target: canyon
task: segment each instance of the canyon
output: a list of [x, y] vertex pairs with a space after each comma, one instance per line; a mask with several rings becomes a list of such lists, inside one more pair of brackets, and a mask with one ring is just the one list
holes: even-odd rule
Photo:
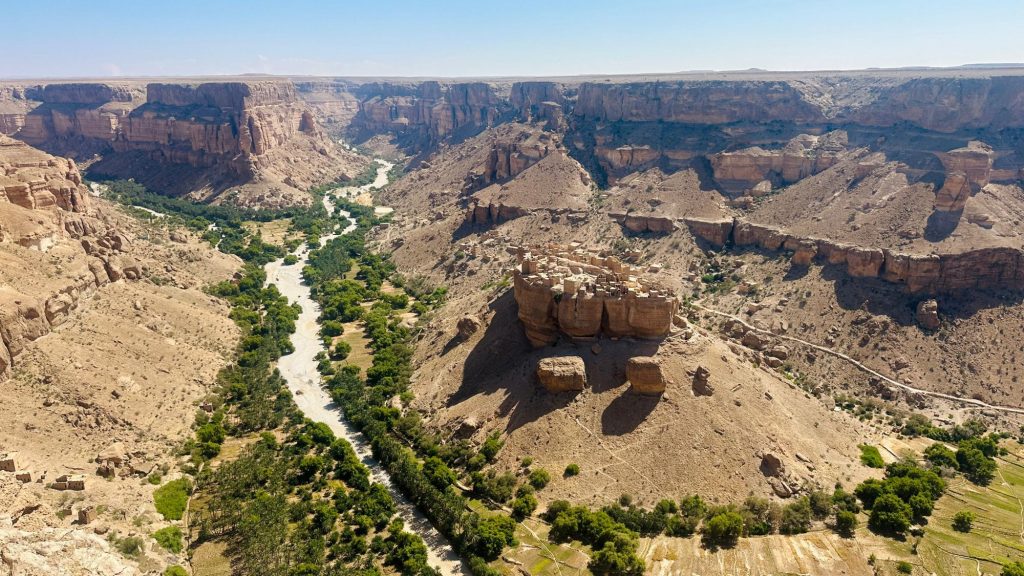
[[[358, 457], [391, 492], [410, 531], [427, 537], [429, 560], [451, 575], [467, 569], [440, 533], [391, 483], [375, 453], [333, 402], [317, 371], [336, 343], [321, 338], [321, 311], [302, 273], [311, 249], [335, 238], [334, 232], [298, 233], [306, 212], [292, 210], [358, 198], [340, 235], [360, 229], [335, 289], [373, 275], [372, 263], [359, 262], [363, 242], [396, 272], [380, 280], [379, 301], [360, 300], [360, 315], [386, 310], [387, 328], [408, 336], [409, 386], [380, 400], [398, 430], [427, 430], [436, 453], [456, 445], [476, 451], [498, 437], [505, 445], [481, 469], [525, 478], [531, 466], [557, 472], [535, 496], [542, 509], [557, 499], [600, 508], [624, 493], [646, 507], [691, 493], [726, 504], [750, 495], [784, 504], [841, 483], [848, 487], [880, 473], [860, 464], [860, 445], [880, 446], [886, 464], [921, 450], [922, 443], [899, 432], [912, 413], [946, 427], [974, 419], [1007, 434], [1019, 431], [1024, 317], [1024, 71], [1014, 68], [797, 73], [750, 72], [560, 78], [443, 79], [271, 77], [0, 82], [0, 382], [18, 399], [13, 420], [0, 427], [35, 472], [85, 468], [113, 437], [147, 466], [169, 461], [169, 446], [182, 438], [239, 336], [223, 303], [201, 289], [231, 276], [241, 264], [155, 214], [130, 216], [86, 187], [92, 181], [132, 177], [159, 194], [259, 210], [272, 222], [246, 222], [263, 240], [288, 245], [295, 262], [279, 257], [265, 267], [268, 282], [301, 307], [293, 347], [276, 365], [301, 412], [353, 444]], [[538, 551], [579, 552], [578, 545], [548, 542], [531, 531], [551, 529], [526, 515], [522, 545], [507, 547], [492, 566], [553, 574]], [[89, 495], [89, 504], [107, 505], [122, 496], [147, 513], [149, 493], [118, 481]], [[842, 555], [877, 536], [858, 533], [856, 539], [807, 543], [805, 558]], [[374, 350], [358, 321], [346, 321], [340, 333], [372, 371]], [[465, 469], [453, 486], [498, 516], [509, 511], [475, 493], [484, 481]], [[144, 404], [152, 397], [177, 411], [163, 422]], [[56, 448], [66, 434], [77, 457], [62, 461]], [[417, 451], [426, 436], [409, 435], [399, 444]], [[800, 570], [826, 575], [825, 561]], [[37, 409], [46, 430], [29, 428]], [[699, 550], [722, 559], [734, 551]], [[331, 189], [357, 178], [360, 187]]]

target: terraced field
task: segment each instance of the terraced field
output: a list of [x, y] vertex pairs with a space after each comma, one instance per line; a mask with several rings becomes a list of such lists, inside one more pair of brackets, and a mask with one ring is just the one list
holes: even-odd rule
[[[959, 477], [951, 483], [946, 495], [938, 502], [925, 533], [917, 548], [919, 558], [924, 569], [941, 576], [971, 576], [979, 574], [998, 574], [1003, 563], [1024, 558], [1024, 447], [1016, 443], [1003, 443], [1010, 453], [999, 459], [998, 474], [989, 486], [979, 487]], [[962, 510], [973, 512], [975, 519], [972, 531], [967, 534], [956, 532], [951, 528], [952, 516]]]

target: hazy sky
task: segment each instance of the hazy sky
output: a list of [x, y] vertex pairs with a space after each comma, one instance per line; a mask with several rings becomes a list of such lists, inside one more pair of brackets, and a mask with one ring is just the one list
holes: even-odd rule
[[3, 3], [4, 26], [0, 39], [0, 77], [41, 77], [266, 73], [281, 74], [437, 76], [569, 75], [747, 69], [806, 70], [912, 66], [950, 66], [968, 63], [1024, 61], [1024, 0], [801, 0], [714, 0], [692, 1], [646, 0], [518, 2], [514, 1], [288, 0], [24, 0]]

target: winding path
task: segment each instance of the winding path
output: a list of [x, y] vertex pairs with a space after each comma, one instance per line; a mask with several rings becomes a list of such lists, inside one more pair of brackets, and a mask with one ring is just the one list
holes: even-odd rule
[[[278, 360], [278, 369], [285, 379], [297, 405], [309, 419], [328, 425], [335, 435], [348, 441], [362, 461], [370, 469], [373, 480], [387, 487], [398, 508], [398, 514], [405, 523], [406, 529], [420, 536], [427, 546], [429, 564], [439, 569], [441, 574], [448, 576], [467, 574], [468, 570], [447, 541], [418, 509], [394, 487], [389, 475], [375, 459], [366, 438], [344, 418], [341, 408], [335, 404], [323, 386], [314, 357], [324, 349], [319, 333], [319, 306], [311, 297], [310, 288], [303, 283], [301, 271], [308, 261], [309, 247], [304, 244], [295, 254], [300, 260], [294, 265], [285, 265], [282, 259], [266, 264], [267, 284], [275, 284], [280, 292], [292, 302], [299, 304], [302, 310], [296, 324], [296, 330], [291, 339], [296, 351]], [[366, 186], [339, 190], [336, 195], [348, 196], [387, 184], [387, 174], [393, 165], [379, 159], [376, 179]], [[331, 195], [324, 197], [324, 204], [330, 213], [334, 207]], [[355, 229], [355, 223], [349, 217], [349, 224], [340, 234], [346, 234]], [[337, 237], [336, 234], [322, 237], [321, 243]]]
[[967, 408], [982, 409], [1018, 414], [1024, 414], [1024, 408], [989, 404], [979, 400], [926, 390], [907, 385], [874, 370], [847, 355], [830, 348], [816, 344], [791, 336], [779, 334], [768, 330], [755, 327], [737, 316], [708, 307], [696, 302], [691, 302], [693, 307], [709, 313], [737, 321], [749, 330], [806, 346], [844, 360], [861, 370], [879, 378], [890, 384], [909, 392], [943, 399], [968, 405]]

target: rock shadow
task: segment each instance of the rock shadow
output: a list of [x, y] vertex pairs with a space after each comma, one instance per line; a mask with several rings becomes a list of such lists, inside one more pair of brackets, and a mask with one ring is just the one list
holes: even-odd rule
[[623, 435], [633, 431], [652, 413], [661, 400], [661, 395], [654, 396], [636, 394], [630, 389], [626, 389], [608, 405], [601, 417], [602, 434], [614, 436]]
[[853, 278], [848, 275], [843, 265], [825, 265], [822, 270], [821, 277], [832, 283], [838, 305], [845, 310], [863, 310], [875, 315], [883, 315], [902, 326], [910, 326], [915, 324], [916, 303], [924, 297], [908, 294], [902, 285], [894, 284], [875, 278]]
[[[479, 395], [504, 394], [504, 398], [497, 411], [499, 416], [508, 417], [507, 431], [513, 431], [571, 403], [579, 393], [549, 393], [542, 388], [535, 373], [538, 361], [545, 357], [576, 356], [583, 358], [586, 366], [588, 391], [583, 394], [597, 394], [621, 387], [625, 382], [625, 364], [629, 357], [655, 355], [661, 345], [660, 341], [624, 339], [617, 340], [603, 339], [596, 341], [600, 348], [594, 347], [594, 342], [574, 342], [564, 337], [555, 345], [534, 349], [526, 338], [512, 290], [508, 290], [490, 304], [491, 318], [463, 364], [462, 381], [459, 389], [446, 401], [449, 407], [459, 404]], [[637, 420], [630, 425], [634, 428], [653, 408], [654, 402], [645, 413], [641, 408], [633, 411]]]
[[930, 242], [940, 242], [950, 236], [958, 227], [963, 212], [963, 210], [952, 212], [945, 212], [935, 211], [928, 217], [924, 233], [924, 238]]

